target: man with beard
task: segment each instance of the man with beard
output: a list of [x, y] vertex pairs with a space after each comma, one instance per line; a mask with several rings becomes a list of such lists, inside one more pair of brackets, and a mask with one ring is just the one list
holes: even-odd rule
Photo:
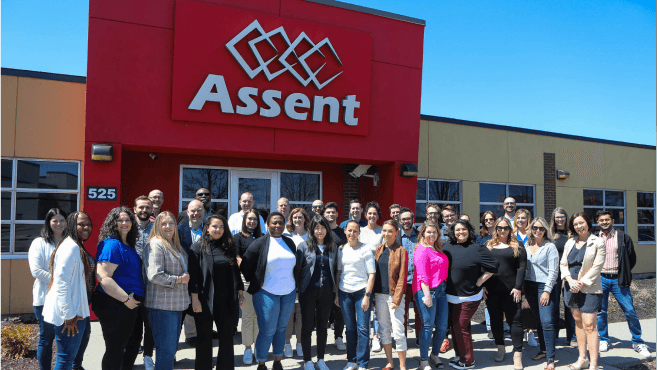
[[153, 210], [150, 219], [151, 222], [155, 222], [155, 219], [160, 212], [162, 208], [161, 208], [164, 201], [164, 197], [163, 192], [157, 189], [154, 189], [156, 190], [152, 190], [149, 194], [148, 197], [151, 201]]
[[504, 200], [503, 207], [505, 211], [504, 217], [508, 220], [510, 225], [513, 225], [514, 220], [517, 206], [516, 203], [515, 199], [511, 197], [509, 197]]
[[[405, 306], [404, 321], [405, 333], [407, 333], [408, 319], [408, 314], [410, 303], [413, 299], [413, 294], [412, 283], [415, 266], [413, 262], [413, 255], [417, 242], [418, 232], [414, 226], [414, 214], [408, 207], [402, 207], [399, 214], [400, 226], [400, 232], [397, 234], [396, 241], [405, 248], [408, 253], [408, 266], [407, 285], [405, 295]], [[414, 304], [415, 322], [416, 344], [419, 344], [419, 330], [422, 326], [419, 313], [416, 304]]]
[[312, 202], [311, 208], [313, 212], [314, 213], [318, 215], [322, 215], [324, 205], [322, 200], [318, 199]]
[[[212, 200], [210, 191], [205, 188], [201, 188], [196, 191], [195, 195], [195, 199], [199, 201], [203, 204], [204, 210], [205, 219], [216, 212], [212, 208], [211, 200]], [[189, 222], [189, 216], [187, 212], [180, 212], [177, 222], [179, 226], [180, 225]]]

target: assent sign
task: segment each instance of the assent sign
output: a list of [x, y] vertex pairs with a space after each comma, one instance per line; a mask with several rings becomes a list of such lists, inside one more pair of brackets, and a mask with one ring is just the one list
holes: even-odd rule
[[366, 136], [369, 130], [372, 47], [372, 36], [367, 33], [265, 14], [195, 2], [176, 1], [175, 17], [172, 106], [172, 120], [241, 125]]

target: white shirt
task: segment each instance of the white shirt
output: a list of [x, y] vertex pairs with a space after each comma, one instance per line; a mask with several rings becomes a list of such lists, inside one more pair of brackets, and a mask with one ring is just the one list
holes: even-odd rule
[[293, 271], [296, 263], [296, 258], [294, 254], [285, 243], [282, 238], [276, 238], [270, 237], [270, 241], [267, 259], [267, 266], [265, 272], [264, 280], [261, 288], [270, 293], [276, 295], [286, 295], [294, 291], [296, 287]]
[[286, 232], [282, 234], [292, 239], [296, 246], [298, 247], [301, 242], [307, 241], [308, 237], [308, 232], [302, 235], [297, 235], [292, 232]]
[[44, 304], [43, 313], [44, 321], [52, 324], [56, 326], [61, 326], [64, 322], [77, 316], [83, 318], [90, 317], [86, 285], [84, 266], [80, 254], [80, 250], [77, 244], [68, 236], [59, 247], [55, 257], [53, 268], [53, 284], [51, 288], [47, 293]]
[[339, 289], [345, 292], [351, 293], [367, 288], [368, 275], [376, 272], [374, 256], [370, 248], [364, 244], [355, 250], [347, 244], [338, 250], [338, 270], [342, 271], [340, 276]]
[[383, 238], [381, 234], [382, 229], [381, 225], [376, 230], [371, 230], [366, 227], [361, 227], [359, 236], [357, 241], [364, 243], [374, 251], [375, 251], [377, 247], [383, 243]]
[[44, 238], [38, 237], [33, 240], [29, 249], [28, 256], [28, 260], [31, 273], [35, 280], [33, 287], [33, 306], [43, 306], [51, 277], [51, 272], [49, 268], [50, 259], [55, 247], [54, 243], [47, 243]]
[[[233, 236], [241, 232], [242, 232], [242, 224], [244, 216], [244, 213], [240, 212], [236, 212], [229, 217], [228, 224], [229, 228]], [[267, 227], [261, 215], [259, 215], [260, 221], [261, 230], [263, 235], [267, 233]]]

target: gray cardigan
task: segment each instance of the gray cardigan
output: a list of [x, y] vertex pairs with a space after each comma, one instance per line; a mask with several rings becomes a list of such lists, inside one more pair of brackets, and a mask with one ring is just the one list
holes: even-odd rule
[[[302, 264], [300, 274], [298, 290], [301, 293], [305, 292], [308, 285], [314, 272], [316, 257], [316, 253], [309, 250], [306, 242], [303, 242], [298, 245], [298, 250], [303, 256]], [[337, 247], [334, 245], [332, 252], [328, 253], [329, 261], [329, 266], [331, 273], [332, 280], [335, 291], [337, 292]]]
[[527, 268], [525, 276], [525, 280], [544, 283], [544, 292], [551, 292], [557, 280], [559, 268], [559, 255], [555, 245], [549, 241], [545, 241], [536, 253], [532, 255], [529, 248], [529, 239], [525, 245], [525, 249], [527, 253]]
[[181, 251], [182, 255], [172, 252], [159, 238], [153, 238], [145, 247], [143, 253], [143, 273], [145, 280], [145, 299], [144, 303], [145, 307], [169, 311], [183, 311], [188, 308], [191, 300], [188, 290], [188, 284], [176, 284], [177, 277], [188, 271], [186, 267], [187, 261], [187, 255], [184, 250]]

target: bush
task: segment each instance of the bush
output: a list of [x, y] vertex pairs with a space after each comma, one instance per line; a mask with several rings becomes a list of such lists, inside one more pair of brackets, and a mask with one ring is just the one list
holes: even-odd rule
[[0, 331], [1, 339], [1, 353], [2, 357], [11, 359], [16, 358], [22, 358], [27, 355], [30, 347], [30, 342], [34, 335], [32, 326], [20, 323], [5, 323]]

